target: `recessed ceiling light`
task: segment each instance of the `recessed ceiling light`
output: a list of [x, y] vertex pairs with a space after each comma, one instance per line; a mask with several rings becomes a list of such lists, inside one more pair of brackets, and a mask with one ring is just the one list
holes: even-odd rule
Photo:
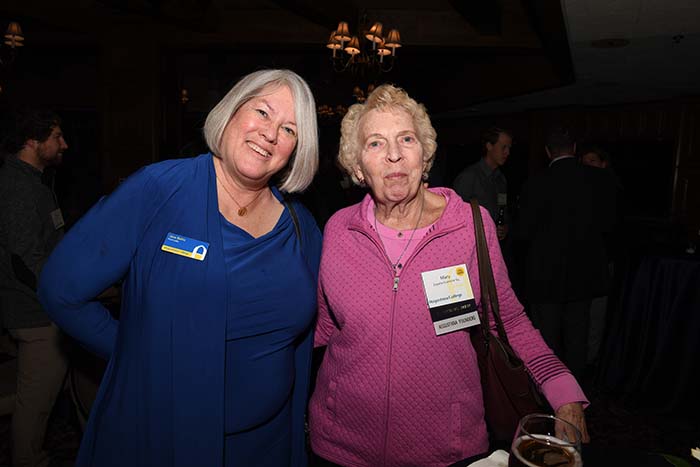
[[621, 38], [607, 38], [603, 39], [595, 40], [591, 42], [591, 46], [595, 48], [619, 48], [627, 46], [631, 42], [627, 39]]

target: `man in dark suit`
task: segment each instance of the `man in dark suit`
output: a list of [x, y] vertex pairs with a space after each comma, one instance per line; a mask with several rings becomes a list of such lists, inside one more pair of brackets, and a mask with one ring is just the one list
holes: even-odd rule
[[554, 352], [565, 362], [577, 377], [582, 378], [586, 362], [589, 311], [592, 298], [606, 294], [609, 278], [604, 239], [612, 227], [614, 219], [615, 194], [614, 183], [605, 172], [580, 165], [575, 157], [576, 144], [566, 130], [556, 129], [546, 139], [545, 150], [550, 160], [549, 167], [542, 173], [531, 178], [524, 186], [521, 198], [519, 236], [527, 242], [526, 284], [532, 320]]

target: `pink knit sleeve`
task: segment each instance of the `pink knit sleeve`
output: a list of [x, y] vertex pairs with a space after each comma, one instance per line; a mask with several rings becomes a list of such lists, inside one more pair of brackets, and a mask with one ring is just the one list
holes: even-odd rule
[[337, 225], [338, 223], [337, 214], [330, 219], [324, 230], [323, 241], [319, 271], [319, 275], [317, 291], [317, 296], [318, 310], [314, 338], [314, 347], [321, 347], [327, 345], [330, 337], [336, 328], [336, 325], [331, 313], [324, 288], [324, 279], [328, 274], [328, 270], [329, 258], [338, 251], [337, 232]]
[[[328, 340], [335, 327], [333, 320], [330, 315], [328, 305], [323, 288], [323, 257], [322, 257], [319, 275], [319, 282], [317, 292], [318, 310], [314, 338], [314, 347], [320, 347], [328, 344]], [[324, 250], [326, 250], [327, 244], [324, 244]]]
[[566, 373], [546, 381], [541, 387], [542, 393], [545, 397], [554, 411], [558, 410], [563, 405], [574, 402], [579, 402], [583, 404], [584, 408], [588, 406], [589, 402], [583, 391], [571, 373]]

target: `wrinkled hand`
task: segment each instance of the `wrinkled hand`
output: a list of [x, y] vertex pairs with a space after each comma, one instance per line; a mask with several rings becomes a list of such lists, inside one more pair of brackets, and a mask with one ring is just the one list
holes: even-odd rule
[[[587, 429], [583, 408], [581, 403], [570, 403], [562, 406], [556, 411], [555, 415], [560, 418], [567, 421], [578, 428], [581, 434], [581, 439], [582, 443], [586, 443], [590, 442], [590, 438]], [[555, 427], [557, 437], [570, 440], [575, 439], [575, 435], [573, 434], [571, 428], [567, 425], [558, 423]]]

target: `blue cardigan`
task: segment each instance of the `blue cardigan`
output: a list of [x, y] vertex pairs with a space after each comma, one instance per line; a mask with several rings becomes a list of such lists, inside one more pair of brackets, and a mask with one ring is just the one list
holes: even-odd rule
[[[41, 303], [58, 326], [94, 352], [109, 360], [82, 442], [76, 466], [174, 466], [221, 466], [223, 461], [226, 292], [227, 273], [224, 262], [215, 175], [211, 153], [196, 158], [167, 161], [145, 167], [125, 181], [113, 194], [100, 200], [68, 233], [45, 265], [40, 279], [39, 294]], [[312, 330], [308, 328], [296, 352], [296, 375], [292, 406], [294, 417], [292, 467], [306, 465], [303, 425], [309, 382]], [[317, 278], [321, 236], [311, 214], [299, 204], [295, 204], [302, 232], [304, 255]], [[168, 231], [210, 243], [204, 262], [160, 251]], [[117, 322], [95, 297], [123, 277], [122, 309]]]

